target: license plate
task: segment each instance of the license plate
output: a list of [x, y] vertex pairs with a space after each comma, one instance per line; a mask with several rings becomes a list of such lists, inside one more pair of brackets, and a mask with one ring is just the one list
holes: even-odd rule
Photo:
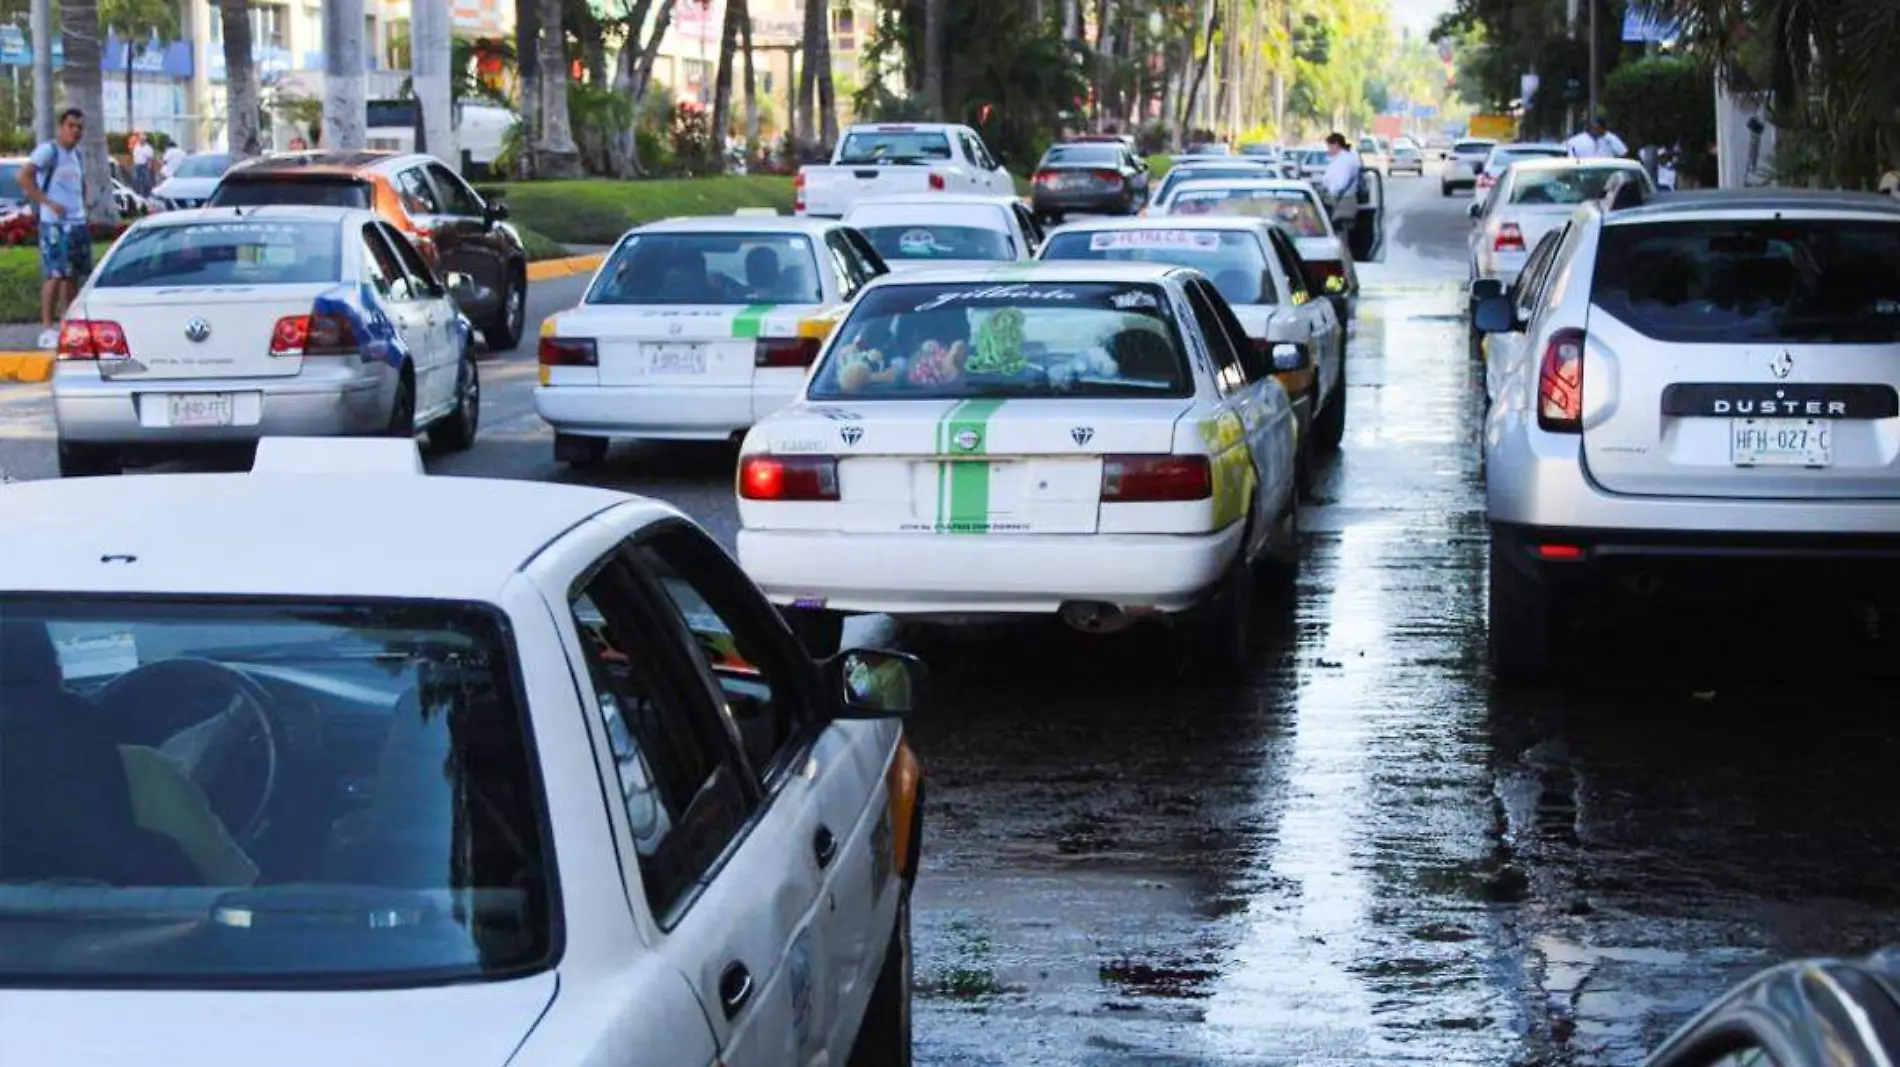
[[170, 427], [225, 427], [234, 423], [234, 399], [231, 393], [194, 393], [190, 394], [171, 394], [167, 397]]
[[1777, 466], [1818, 468], [1832, 465], [1833, 427], [1830, 421], [1817, 419], [1766, 419], [1731, 419], [1731, 452], [1733, 464], [1740, 467]]
[[655, 344], [647, 346], [649, 372], [656, 374], [704, 374], [706, 369], [706, 356], [703, 346], [691, 344]]

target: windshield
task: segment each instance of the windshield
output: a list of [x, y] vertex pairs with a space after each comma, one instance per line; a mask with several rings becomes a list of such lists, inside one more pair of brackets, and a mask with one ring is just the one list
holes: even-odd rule
[[260, 285], [331, 283], [340, 277], [340, 227], [331, 223], [272, 221], [233, 221], [151, 226], [131, 230], [111, 251], [94, 283], [99, 288], [171, 286]]
[[1482, 155], [1491, 151], [1494, 146], [1495, 142], [1478, 140], [1479, 141], [1460, 141], [1455, 144], [1452, 150], [1455, 154], [1468, 155]]
[[1191, 381], [1163, 291], [1153, 284], [1070, 282], [999, 284], [975, 282], [929, 285], [895, 285], [875, 289], [864, 295], [840, 328], [837, 340], [816, 370], [807, 395], [813, 400], [882, 399], [1117, 397], [1177, 397], [1191, 394]]
[[811, 241], [800, 233], [648, 233], [628, 237], [615, 250], [585, 298], [587, 304], [616, 305], [686, 304], [691, 305], [820, 304], [824, 301]]
[[188, 178], [220, 177], [230, 168], [231, 158], [228, 154], [214, 153], [191, 155], [179, 165], [174, 176]]
[[838, 152], [835, 162], [840, 165], [891, 163], [902, 164], [919, 164], [952, 159], [948, 138], [941, 132], [897, 131], [858, 131], [848, 135]]
[[171, 988], [253, 986], [325, 988], [507, 976], [546, 965], [556, 937], [542, 803], [504, 625], [490, 609], [467, 605], [378, 601], [338, 603], [7, 596], [0, 603], [0, 856], [0, 985]]
[[1298, 189], [1190, 188], [1181, 190], [1169, 203], [1167, 213], [1185, 215], [1236, 215], [1265, 219], [1281, 224], [1297, 237], [1323, 237], [1328, 235], [1326, 220], [1314, 195]]
[[973, 219], [962, 219], [949, 223], [937, 223], [857, 221], [851, 223], [868, 239], [887, 262], [905, 261], [960, 260], [1006, 261], [1018, 258], [1010, 236], [1000, 228], [1002, 221], [999, 217], [990, 226]]
[[277, 176], [239, 180], [234, 177], [220, 183], [207, 203], [212, 207], [244, 207], [270, 205], [322, 206], [367, 209], [371, 206], [371, 194], [368, 184], [351, 179], [315, 179], [306, 176], [295, 179]]
[[1510, 203], [1529, 205], [1572, 205], [1603, 198], [1609, 180], [1616, 174], [1642, 174], [1640, 170], [1632, 168], [1581, 167], [1547, 171], [1519, 171], [1514, 173]]
[[1560, 148], [1542, 148], [1538, 149], [1497, 149], [1493, 151], [1488, 160], [1486, 169], [1495, 172], [1500, 172], [1514, 163], [1526, 160], [1550, 158], [1561, 158], [1567, 156], [1567, 151]]
[[1735, 344], [1782, 342], [1886, 345], [1900, 342], [1900, 224], [1863, 219], [1798, 219], [1790, 220], [1720, 220], [1604, 226], [1591, 297], [1596, 306], [1651, 338], [1674, 343]]
[[1121, 262], [1148, 262], [1190, 267], [1207, 275], [1231, 305], [1274, 304], [1277, 298], [1268, 279], [1268, 263], [1258, 235], [1250, 232], [1184, 229], [1146, 228], [1059, 233], [1051, 238], [1040, 257], [1046, 260], [1083, 260]]

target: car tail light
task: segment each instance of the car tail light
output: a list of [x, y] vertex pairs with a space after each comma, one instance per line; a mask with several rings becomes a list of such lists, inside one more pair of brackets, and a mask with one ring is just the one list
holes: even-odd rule
[[330, 314], [313, 314], [301, 316], [286, 316], [277, 321], [273, 330], [269, 355], [277, 357], [323, 356], [356, 354], [359, 350], [359, 343], [352, 324], [346, 317]]
[[1206, 456], [1127, 456], [1112, 455], [1104, 457], [1101, 496], [1103, 502], [1149, 502], [1192, 501], [1210, 498], [1212, 494], [1211, 466]]
[[1563, 329], [1553, 334], [1546, 345], [1541, 361], [1538, 390], [1538, 421], [1541, 429], [1552, 432], [1576, 433], [1581, 431], [1585, 333], [1576, 329]]
[[1500, 225], [1494, 240], [1493, 251], [1499, 252], [1510, 251], [1522, 252], [1526, 250], [1524, 238], [1520, 228], [1517, 224], [1508, 222]]
[[928, 188], [933, 191], [944, 191], [947, 187], [947, 181], [943, 174], [933, 173], [928, 176]]
[[553, 337], [544, 337], [539, 340], [538, 361], [542, 367], [598, 367], [598, 355], [596, 341], [589, 339], [577, 339]]
[[1094, 177], [1098, 180], [1109, 185], [1118, 186], [1122, 183], [1123, 178], [1119, 172], [1111, 170], [1098, 170], [1093, 172]]
[[57, 358], [63, 360], [125, 359], [131, 356], [123, 330], [116, 322], [101, 320], [69, 320], [62, 324], [58, 340]]
[[1057, 178], [1056, 172], [1047, 170], [1037, 171], [1033, 178], [1034, 183], [1040, 185], [1049, 185], [1054, 184]]
[[1345, 266], [1342, 261], [1332, 260], [1307, 260], [1306, 265], [1310, 274], [1309, 288], [1317, 289], [1324, 293], [1336, 293], [1343, 292], [1345, 285]]
[[794, 211], [801, 212], [806, 209], [806, 195], [807, 175], [801, 171], [794, 177]]
[[759, 338], [755, 346], [755, 367], [799, 368], [808, 367], [815, 362], [822, 345], [822, 337], [799, 336], [791, 337]]
[[741, 462], [739, 476], [739, 494], [743, 499], [778, 501], [835, 501], [839, 499], [837, 461], [831, 456], [789, 456], [755, 455], [745, 457]]

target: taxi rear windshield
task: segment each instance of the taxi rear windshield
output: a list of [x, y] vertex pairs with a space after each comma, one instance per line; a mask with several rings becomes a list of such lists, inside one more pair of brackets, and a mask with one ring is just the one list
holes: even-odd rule
[[321, 284], [340, 279], [340, 227], [332, 223], [261, 221], [227, 221], [150, 227], [132, 230], [115, 245], [93, 284], [100, 288], [242, 285], [250, 286]]
[[822, 304], [818, 267], [810, 240], [802, 234], [766, 233], [652, 233], [629, 237], [616, 248], [584, 301], [592, 305], [747, 305], [763, 303]]
[[1048, 260], [1086, 260], [1116, 262], [1145, 262], [1190, 267], [1207, 274], [1230, 304], [1272, 304], [1277, 302], [1266, 257], [1258, 236], [1252, 232], [1157, 228], [1117, 229], [1088, 232], [1058, 233], [1049, 239], [1041, 258]]
[[549, 966], [559, 937], [543, 801], [507, 627], [491, 607], [447, 602], [371, 601], [332, 602], [12, 595], [0, 598], [0, 940], [0, 986], [332, 989], [506, 977]]
[[1265, 219], [1282, 225], [1296, 237], [1323, 237], [1327, 235], [1326, 222], [1314, 197], [1304, 191], [1293, 189], [1216, 188], [1183, 190], [1169, 203], [1169, 213], [1184, 215], [1231, 215]]
[[1163, 291], [1153, 284], [1053, 282], [975, 283], [889, 286], [869, 291], [854, 308], [814, 376], [807, 395], [814, 400], [873, 399], [1118, 397], [1181, 397], [1192, 393], [1191, 378]]
[[1514, 175], [1510, 203], [1530, 206], [1545, 205], [1573, 205], [1602, 198], [1612, 177], [1618, 174], [1642, 174], [1629, 168], [1594, 168], [1580, 167], [1551, 171], [1520, 171]]
[[1864, 219], [1717, 220], [1612, 225], [1603, 228], [1591, 295], [1594, 306], [1647, 336], [1664, 342], [1718, 344], [1777, 343], [1892, 344], [1900, 341], [1900, 224]]
[[369, 209], [372, 204], [371, 190], [366, 182], [354, 178], [305, 176], [290, 177], [274, 176], [237, 180], [227, 178], [218, 185], [207, 204], [211, 207], [244, 207], [274, 205], [287, 205]]

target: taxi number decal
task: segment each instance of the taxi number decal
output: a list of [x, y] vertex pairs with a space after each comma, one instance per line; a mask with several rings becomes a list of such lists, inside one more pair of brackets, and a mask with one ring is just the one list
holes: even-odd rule
[[1190, 248], [1200, 250], [1213, 250], [1219, 248], [1221, 241], [1219, 233], [1178, 230], [1136, 230], [1100, 232], [1091, 236], [1089, 247], [1093, 252], [1121, 248]]

